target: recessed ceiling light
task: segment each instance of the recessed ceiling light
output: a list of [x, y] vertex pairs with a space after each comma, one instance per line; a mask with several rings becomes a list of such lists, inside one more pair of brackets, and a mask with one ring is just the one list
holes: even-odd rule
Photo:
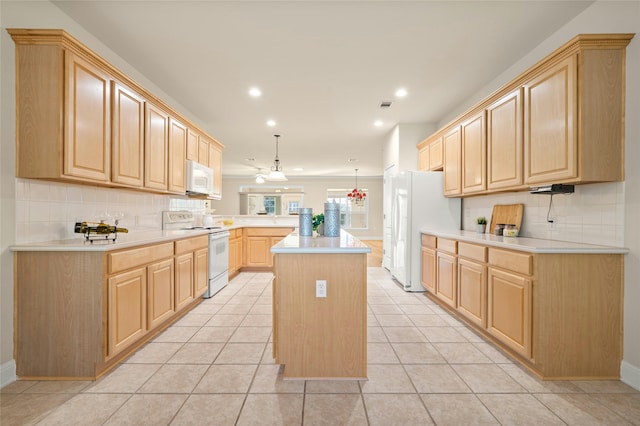
[[397, 97], [403, 97], [407, 96], [408, 93], [406, 89], [402, 88], [400, 88], [396, 90], [395, 95]]
[[262, 93], [260, 89], [256, 87], [253, 87], [249, 89], [249, 95], [253, 97], [259, 97], [263, 94]]
[[249, 157], [250, 158], [245, 158], [245, 161], [255, 161], [255, 158]]
[[348, 158], [348, 162], [356, 162], [359, 160], [356, 158]]
[[270, 119], [265, 123], [270, 127], [274, 127], [276, 126], [276, 122], [275, 121]]
[[379, 127], [383, 125], [384, 124], [383, 121], [379, 120], [377, 120], [374, 122], [374, 126]]

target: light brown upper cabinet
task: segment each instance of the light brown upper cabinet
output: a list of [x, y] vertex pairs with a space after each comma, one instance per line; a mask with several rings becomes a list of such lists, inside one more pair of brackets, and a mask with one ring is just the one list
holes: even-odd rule
[[558, 182], [581, 183], [624, 180], [624, 103], [625, 51], [617, 46], [597, 48], [586, 49], [565, 59], [525, 84], [524, 133], [524, 160], [525, 183], [532, 184]]
[[162, 190], [167, 190], [168, 186], [168, 129], [169, 115], [159, 108], [150, 103], [146, 103], [145, 108], [145, 187]]
[[[22, 178], [55, 180], [111, 187], [131, 187], [157, 193], [175, 192], [183, 194], [184, 158], [200, 160], [207, 166], [210, 161], [209, 145], [211, 140], [219, 152], [213, 154], [215, 161], [220, 162], [223, 145], [211, 138], [203, 138], [203, 151], [199, 153], [200, 137], [206, 134], [187, 119], [63, 30], [21, 29], [8, 29], [16, 48], [16, 176]], [[183, 139], [183, 129], [176, 126], [169, 128], [169, 117], [189, 129], [184, 144], [169, 144], [169, 139]]]
[[429, 147], [429, 170], [439, 171], [443, 170], [443, 138], [440, 136], [430, 142]]
[[111, 80], [106, 72], [80, 56], [61, 48], [54, 43], [16, 45], [16, 113], [17, 117], [16, 138], [16, 177], [39, 178], [102, 183], [110, 181], [111, 153]]
[[207, 139], [202, 136], [201, 135], [199, 139], [198, 150], [198, 162], [208, 167], [209, 167], [209, 143]]
[[213, 191], [212, 198], [221, 199], [222, 191], [222, 151], [220, 147], [212, 141], [209, 146], [209, 167], [213, 169], [214, 174]]
[[423, 145], [420, 149], [419, 147], [418, 156], [418, 169], [422, 171], [428, 171], [429, 169], [429, 165], [430, 161], [429, 156], [430, 153], [428, 144]]
[[169, 120], [169, 145], [168, 168], [168, 188], [169, 192], [181, 193], [185, 193], [186, 189], [186, 162], [187, 136], [187, 127], [172, 117]]
[[527, 183], [554, 182], [562, 182], [576, 178], [578, 173], [577, 158], [578, 154], [576, 125], [577, 121], [577, 101], [576, 97], [577, 83], [577, 56], [571, 56], [535, 78], [525, 85], [525, 163], [524, 168]]
[[142, 187], [144, 182], [144, 99], [132, 90], [113, 80], [112, 85], [113, 111], [112, 140], [112, 154], [111, 181], [133, 187]]
[[461, 164], [461, 133], [460, 126], [456, 126], [448, 133], [443, 136], [444, 156], [444, 195], [451, 196], [460, 195], [461, 191], [461, 172], [460, 168]]
[[198, 162], [199, 158], [198, 157], [199, 139], [200, 137], [199, 133], [189, 127], [188, 132], [187, 147], [187, 151], [186, 158], [194, 161]]
[[523, 185], [522, 146], [523, 117], [522, 108], [522, 97], [523, 89], [519, 88], [491, 105], [487, 109], [487, 186], [488, 190], [508, 188], [516, 188]]
[[462, 193], [467, 194], [480, 192], [484, 192], [486, 188], [486, 140], [485, 117], [485, 111], [482, 111], [473, 117], [465, 122], [461, 126], [461, 138], [462, 166], [461, 170], [462, 180]]
[[[523, 190], [531, 186], [555, 183], [572, 184], [620, 181], [624, 180], [624, 153], [625, 49], [635, 34], [582, 34], [575, 37], [434, 134], [427, 141], [445, 132], [444, 147], [445, 196], [462, 196], [503, 191]], [[452, 133], [486, 110], [486, 190], [477, 179], [481, 174], [482, 154], [478, 154], [478, 143], [468, 143], [468, 134], [472, 129], [475, 137], [481, 136], [479, 123], [471, 123], [472, 128], [463, 128], [460, 153], [463, 163], [457, 168], [453, 153]], [[462, 179], [460, 192], [454, 182], [459, 171]], [[434, 153], [430, 150], [429, 161], [434, 161]], [[424, 140], [417, 147], [421, 151], [425, 145]]]

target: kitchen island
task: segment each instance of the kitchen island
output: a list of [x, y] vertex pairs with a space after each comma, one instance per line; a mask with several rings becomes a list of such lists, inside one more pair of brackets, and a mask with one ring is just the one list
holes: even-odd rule
[[344, 379], [363, 379], [367, 377], [367, 254], [372, 250], [343, 229], [339, 237], [302, 237], [294, 232], [271, 248], [274, 258], [273, 307], [273, 355], [276, 362], [284, 366], [284, 378], [319, 379], [337, 378]]

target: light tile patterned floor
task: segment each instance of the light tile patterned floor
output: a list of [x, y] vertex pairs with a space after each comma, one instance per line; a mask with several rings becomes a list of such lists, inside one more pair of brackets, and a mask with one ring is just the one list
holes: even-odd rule
[[271, 273], [241, 273], [220, 294], [204, 302], [97, 382], [77, 382], [17, 381], [3, 388], [0, 394], [1, 426], [20, 425], [306, 425], [468, 425], [472, 424], [533, 425], [640, 425], [640, 392], [618, 381], [589, 381], [541, 382], [423, 295], [402, 292], [383, 268], [369, 268], [368, 363], [369, 380], [362, 381], [283, 381], [271, 356]]

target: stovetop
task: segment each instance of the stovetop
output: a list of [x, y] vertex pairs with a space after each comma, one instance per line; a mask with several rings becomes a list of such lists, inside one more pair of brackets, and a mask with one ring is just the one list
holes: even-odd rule
[[212, 233], [225, 232], [225, 228], [221, 226], [207, 226], [209, 227], [195, 225], [195, 219], [192, 212], [184, 210], [185, 211], [164, 211], [162, 217], [162, 224], [163, 230], [208, 230]]

